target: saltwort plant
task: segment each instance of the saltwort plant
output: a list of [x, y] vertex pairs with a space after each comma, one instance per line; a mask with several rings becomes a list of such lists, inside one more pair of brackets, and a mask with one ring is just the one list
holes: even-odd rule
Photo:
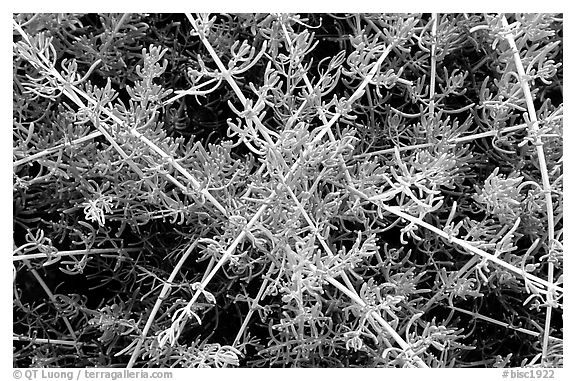
[[15, 14], [13, 20], [14, 366], [261, 367], [441, 367], [562, 366], [563, 255], [562, 166], [562, 15], [549, 14], [215, 14]]

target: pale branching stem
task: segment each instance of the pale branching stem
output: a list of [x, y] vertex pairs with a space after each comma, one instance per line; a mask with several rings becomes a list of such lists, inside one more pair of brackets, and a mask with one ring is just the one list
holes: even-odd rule
[[[385, 48], [381, 55], [377, 61], [373, 66], [363, 81], [360, 85], [350, 97], [348, 101], [351, 104], [362, 96], [364, 92], [366, 87], [372, 80], [380, 68], [381, 64], [391, 51], [394, 45], [392, 44]], [[328, 131], [331, 127], [342, 115], [340, 112], [335, 112], [327, 124], [320, 127], [320, 131], [316, 137], [314, 138], [313, 143], [319, 142], [322, 138]]]
[[367, 76], [366, 76], [361, 84], [351, 96], [348, 102], [351, 103], [359, 99], [364, 92], [364, 90], [366, 87], [372, 80], [375, 75], [379, 71], [382, 64], [388, 55], [391, 51], [394, 45], [390, 43], [383, 51], [381, 55], [369, 72]]
[[[410, 346], [390, 325], [387, 321], [382, 318], [382, 316], [375, 311], [371, 311], [370, 316], [374, 318], [392, 337], [405, 352], [415, 360], [419, 367], [424, 368], [429, 368], [417, 355], [416, 356]], [[368, 307], [366, 303], [353, 291], [350, 290], [331, 276], [326, 276], [326, 280], [335, 287], [345, 294], [357, 304], [364, 308]], [[315, 265], [310, 264], [311, 268], [315, 268]]]
[[[379, 70], [381, 65], [392, 49], [394, 45], [390, 45], [386, 47], [377, 61], [373, 66], [363, 81], [360, 85], [350, 97], [348, 101], [351, 105], [355, 101], [361, 97], [364, 92], [366, 87], [370, 82]], [[315, 138], [313, 139], [313, 143], [318, 143], [323, 137], [331, 129], [332, 125], [343, 115], [339, 112], [335, 112], [329, 121], [321, 127], [319, 132]]]
[[41, 13], [35, 13], [30, 19], [22, 24], [21, 23], [21, 27], [24, 27], [28, 25], [34, 21]]
[[[245, 108], [248, 104], [248, 101], [240, 88], [232, 76], [231, 69], [227, 69], [222, 62], [220, 58], [204, 34], [198, 30], [198, 23], [190, 13], [186, 13], [186, 15], [192, 25], [197, 31], [200, 38], [203, 44], [216, 64], [223, 77], [233, 90], [235, 94]], [[251, 112], [246, 114], [246, 119], [250, 119], [258, 128], [259, 131], [265, 139], [270, 148], [274, 147], [274, 143], [270, 135], [271, 131], [263, 125], [256, 113]], [[256, 61], [261, 55], [260, 53], [254, 60]], [[280, 154], [276, 156], [280, 158]], [[263, 49], [266, 48], [264, 44]]]
[[[239, 244], [242, 243], [246, 236], [246, 232], [258, 221], [267, 208], [269, 204], [277, 194], [274, 191], [266, 200], [251, 219], [246, 225], [241, 232], [230, 245], [208, 275], [203, 279], [198, 288], [184, 309], [184, 311], [191, 311], [194, 304], [198, 298], [204, 291], [206, 287], [219, 270], [228, 260], [232, 255]], [[188, 316], [184, 314], [175, 320], [173, 327], [179, 326], [183, 321], [181, 320]], [[180, 332], [175, 332], [173, 343], [177, 341]]]
[[214, 265], [216, 262], [216, 260], [214, 256], [213, 255], [210, 259], [205, 271], [204, 272], [200, 282], [202, 282], [206, 279], [212, 270]]
[[457, 273], [450, 276], [445, 284], [443, 284], [441, 288], [429, 299], [425, 306], [421, 308], [421, 311], [425, 313], [443, 296], [445, 296], [444, 292], [448, 287], [452, 285], [470, 269], [477, 263], [478, 257], [474, 256], [463, 266], [459, 269]]
[[[194, 96], [201, 96], [206, 95], [211, 93], [219, 87], [221, 83], [222, 79], [220, 78], [213, 78], [193, 88], [187, 90], [183, 90], [175, 91], [177, 95], [163, 102], [164, 107], [165, 106], [172, 103], [177, 100], [187, 95]], [[200, 88], [206, 86], [212, 82], [216, 82], [212, 87], [206, 90], [200, 90]]]
[[357, 294], [357, 293], [350, 279], [345, 271], [341, 271], [340, 274], [339, 274], [343, 281], [346, 286], [350, 290]]
[[[81, 108], [87, 108], [78, 97], [78, 94], [95, 107], [94, 113], [101, 111], [112, 120], [120, 125], [124, 125], [130, 133], [144, 143], [151, 149], [171, 164], [178, 171], [191, 182], [194, 187], [219, 210], [226, 216], [228, 214], [225, 208], [206, 189], [202, 188], [199, 182], [184, 168], [173, 158], [161, 149], [142, 134], [134, 127], [126, 125], [120, 118], [107, 108], [102, 106], [95, 100], [83, 91], [69, 83], [61, 76], [44, 55], [37, 51], [28, 36], [13, 19], [14, 26], [22, 36], [28, 43], [31, 48], [35, 50], [39, 58], [47, 65], [44, 69], [64, 85], [63, 92], [74, 102]], [[105, 130], [96, 123], [97, 128], [107, 139], [140, 177], [146, 180], [146, 176], [143, 173]], [[148, 179], [147, 181], [148, 185], [152, 186]]]
[[422, 112], [418, 113], [406, 113], [397, 109], [393, 107], [390, 107], [390, 110], [399, 115], [405, 118], [412, 118], [410, 119], [417, 118], [421, 118], [422, 114]]
[[115, 34], [117, 34], [122, 26], [123, 26], [124, 22], [129, 18], [130, 14], [131, 13], [124, 13], [116, 25], [113, 32]]
[[[255, 224], [267, 209], [269, 204], [276, 196], [276, 191], [274, 191], [266, 199], [256, 213], [230, 245], [208, 275], [204, 277], [191, 299], [183, 310], [185, 312], [174, 318], [174, 321], [170, 329], [173, 334], [170, 341], [173, 343], [177, 341], [181, 331], [176, 329], [183, 324], [188, 315], [187, 312], [192, 310], [193, 305], [209, 283], [222, 266], [227, 262], [234, 252], [237, 246], [243, 241], [246, 236], [246, 232]], [[376, 74], [384, 60], [393, 48], [390, 44], [384, 51], [361, 84], [347, 101], [351, 103], [358, 99], [363, 93], [365, 88], [370, 82]], [[341, 113], [335, 113], [326, 125], [321, 127], [319, 132], [312, 141], [312, 146], [319, 142], [337, 120], [341, 117]], [[291, 166], [289, 171], [286, 176], [282, 176], [284, 180], [296, 171], [300, 164], [300, 159]], [[212, 48], [213, 56], [220, 70], [227, 71]], [[191, 15], [187, 13], [187, 16], [195, 28], [197, 28], [197, 24]], [[377, 319], [384, 321], [383, 327], [388, 327], [392, 329], [379, 315]], [[309, 151], [308, 147], [302, 154], [303, 158]], [[200, 37], [204, 41], [205, 37], [199, 32]], [[234, 79], [230, 78], [230, 84], [235, 83]], [[210, 52], [209, 43], [205, 45]], [[406, 346], [408, 345], [396, 334]], [[238, 98], [246, 100], [243, 96]], [[240, 91], [237, 95], [242, 93]], [[341, 284], [335, 281], [343, 287]]]
[[[61, 257], [66, 257], [82, 255], [93, 254], [99, 254], [118, 253], [119, 251], [128, 252], [134, 252], [141, 251], [141, 248], [129, 248], [125, 249], [111, 248], [93, 249], [80, 250], [60, 251], [55, 252], [53, 255], [54, 258]], [[42, 253], [37, 253], [35, 254], [29, 254], [17, 255], [13, 256], [13, 262], [24, 260], [37, 259], [44, 259], [48, 258], [46, 254]]]
[[432, 13], [432, 21], [431, 40], [432, 38], [430, 51], [431, 59], [431, 72], [430, 76], [429, 105], [429, 117], [431, 121], [434, 116], [435, 101], [434, 99], [435, 95], [436, 77], [436, 70], [437, 62], [436, 51], [437, 43], [436, 38], [437, 32], [438, 16], [436, 13]]
[[[426, 369], [428, 367], [419, 357], [415, 355], [410, 346], [394, 329], [388, 322], [386, 322], [378, 312], [371, 310], [370, 314], [390, 335], [402, 348], [408, 354], [413, 356], [419, 366]], [[341, 272], [341, 275], [347, 286], [343, 285], [331, 276], [326, 274], [326, 280], [348, 296], [357, 304], [363, 307], [367, 307], [367, 305], [356, 292], [353, 286], [345, 272]], [[287, 185], [286, 188], [293, 200], [317, 238], [328, 255], [333, 257], [334, 254], [330, 248], [329, 248], [324, 239], [319, 233], [318, 229], [304, 208], [291, 189]], [[314, 270], [316, 270], [316, 266], [311, 263], [307, 264]]]
[[447, 233], [425, 222], [402, 211], [398, 208], [384, 205], [379, 205], [385, 210], [396, 215], [412, 222], [433, 232], [473, 253], [478, 255], [512, 272], [521, 277], [526, 278], [545, 287], [548, 287], [563, 292], [563, 288], [551, 282], [543, 280], [512, 265], [506, 262], [494, 255], [486, 252], [472, 245], [471, 243], [461, 239], [452, 237]]
[[92, 140], [102, 135], [101, 131], [97, 131], [83, 137], [67, 142], [60, 144], [24, 158], [13, 162], [13, 169], [19, 166], [38, 159], [48, 155], [53, 154], [64, 148], [74, 146], [83, 143], [83, 142]]
[[115, 38], [121, 28], [126, 20], [130, 17], [130, 13], [124, 13], [116, 24], [112, 32], [112, 34], [106, 41], [102, 49], [102, 51], [107, 51], [109, 46], [114, 38]]
[[[171, 156], [164, 152], [164, 151], [142, 134], [134, 127], [127, 126], [130, 133], [144, 143], [157, 154], [167, 161], [169, 163], [187, 179], [191, 182], [195, 190], [199, 191], [207, 199], [224, 215], [227, 216], [228, 214], [226, 210], [221, 204], [207, 189], [201, 187], [200, 183], [183, 167]], [[124, 123], [115, 115], [107, 109], [100, 106], [92, 99], [88, 97], [85, 93], [81, 92], [80, 94], [86, 97], [87, 100], [99, 107], [106, 115], [115, 120], [119, 125]], [[114, 140], [106, 131], [99, 128], [101, 132], [105, 135], [110, 142], [123, 157], [128, 160], [128, 156], [118, 145]], [[144, 179], [146, 178], [140, 169], [134, 164], [134, 170]], [[133, 161], [129, 160], [129, 164]], [[173, 179], [173, 177], [169, 177], [169, 179]]]
[[[506, 262], [494, 255], [486, 252], [476, 247], [469, 242], [452, 236], [440, 229], [430, 224], [423, 221], [419, 218], [403, 212], [399, 207], [388, 206], [378, 202], [377, 206], [381, 207], [384, 210], [433, 232], [451, 242], [454, 243], [470, 252], [478, 255], [520, 276], [536, 283], [544, 287], [548, 287], [557, 291], [563, 292], [563, 288], [549, 281], [543, 280], [512, 265]], [[364, 199], [376, 203], [378, 196], [369, 197], [360, 191], [350, 186], [346, 186], [350, 191]]]
[[275, 264], [273, 262], [270, 266], [266, 276], [264, 276], [262, 283], [258, 291], [256, 297], [251, 301], [250, 308], [246, 316], [243, 321], [241, 326], [233, 342], [232, 346], [236, 347], [240, 341], [244, 332], [246, 329], [251, 318], [253, 314], [256, 310], [258, 304], [261, 299], [268, 284], [269, 277], [273, 272], [275, 268]]
[[[27, 266], [29, 270], [45, 292], [48, 297], [54, 305], [57, 305], [58, 303], [54, 295], [37, 271], [33, 268], [28, 260], [24, 260], [25, 265]], [[75, 332], [69, 320], [66, 316], [62, 316], [61, 318], [63, 321], [69, 332], [71, 337], [76, 341], [78, 340]]]
[[185, 13], [185, 14], [192, 25], [197, 32], [199, 37], [217, 66], [219, 70], [224, 78], [232, 88], [236, 95], [239, 99], [243, 105], [246, 104], [247, 99], [231, 75], [229, 70], [225, 67], [219, 56], [214, 49], [207, 39], [203, 32], [199, 31], [198, 26], [198, 21], [189, 13]]
[[[519, 77], [525, 100], [531, 125], [528, 132], [536, 138], [533, 143], [536, 147], [542, 180], [542, 185], [546, 203], [547, 215], [548, 236], [549, 246], [548, 251], [552, 250], [554, 233], [554, 221], [553, 206], [549, 176], [546, 163], [546, 159], [541, 138], [538, 133], [539, 131], [539, 123], [532, 97], [529, 84], [529, 79], [525, 72], [519, 52], [505, 15], [502, 15], [502, 23], [506, 31], [505, 37], [512, 51], [517, 72]], [[547, 297], [546, 316], [542, 348], [542, 363], [546, 361], [550, 331], [552, 309], [553, 297], [553, 292], [550, 288]], [[548, 264], [548, 283], [554, 282], [554, 264], [549, 259]]]
[[[454, 310], [474, 317], [506, 328], [508, 329], [512, 329], [518, 332], [526, 334], [531, 336], [538, 337], [542, 334], [541, 333], [529, 330], [524, 328], [516, 327], [511, 324], [502, 322], [484, 315], [476, 312], [472, 312], [461, 308], [456, 307], [452, 305], [447, 305], [447, 307]], [[554, 337], [550, 337], [550, 340], [561, 342], [564, 340]]]
[[41, 344], [50, 344], [76, 347], [80, 346], [91, 347], [97, 347], [97, 344], [80, 343], [75, 341], [65, 340], [54, 339], [36, 338], [29, 337], [21, 335], [13, 335], [13, 341], [22, 341]]
[[[413, 357], [420, 368], [429, 368], [419, 357], [415, 355], [409, 344], [400, 336], [380, 314], [372, 310], [369, 315], [376, 320], [381, 326], [401, 347], [408, 355]], [[326, 274], [326, 280], [350, 298], [358, 305], [367, 309], [367, 305], [350, 285], [347, 287], [342, 284], [331, 276]], [[312, 229], [315, 233], [327, 253], [334, 255], [324, 241], [324, 239], [319, 235], [318, 230], [313, 222], [294, 194], [289, 187], [286, 187], [291, 196], [295, 201], [301, 212]], [[308, 262], [308, 266], [314, 271], [318, 268], [313, 264]], [[345, 276], [345, 281], [348, 279]]]
[[477, 105], [474, 103], [472, 103], [465, 106], [461, 107], [457, 109], [447, 109], [439, 110], [439, 114], [458, 114], [473, 108]]
[[[312, 94], [314, 93], [314, 87], [308, 77], [307, 73], [300, 62], [299, 67], [303, 74], [303, 78], [309, 93]], [[341, 153], [338, 153], [339, 158], [343, 164], [344, 173], [347, 180], [350, 183], [352, 179]], [[284, 32], [287, 43], [290, 48], [292, 48], [292, 41], [284, 23], [282, 23], [282, 28]], [[318, 107], [318, 112], [321, 120], [324, 124], [328, 123], [325, 113], [324, 109], [322, 107]], [[331, 129], [328, 130], [328, 135], [331, 142], [335, 144], [336, 140], [335, 137]], [[319, 98], [318, 103], [321, 103]], [[307, 99], [303, 102], [306, 103]]]
[[[35, 47], [31, 42], [28, 36], [17, 23], [13, 21], [14, 26], [25, 40], [27, 41], [30, 47], [36, 51], [37, 55], [43, 62], [45, 66], [43, 69], [63, 84], [63, 93], [79, 107], [82, 109], [87, 107], [82, 102], [75, 93], [80, 93], [84, 98], [89, 100], [98, 107], [100, 106], [96, 101], [92, 99], [86, 94], [65, 80], [49, 61], [41, 52], [37, 51]], [[107, 139], [115, 148], [121, 156], [125, 159], [132, 169], [138, 173], [141, 178], [145, 178], [143, 173], [128, 156], [105, 130], [99, 126], [99, 123], [95, 123], [95, 127], [99, 130], [100, 135], [104, 135]], [[148, 186], [152, 186], [151, 182], [147, 181]]]
[[132, 169], [141, 179], [143, 179], [150, 189], [154, 189], [154, 186], [150, 180], [148, 180], [143, 172], [129, 156], [120, 146], [108, 132], [106, 128], [100, 126], [100, 122], [99, 115], [96, 115], [96, 111], [94, 111], [93, 124], [100, 132], [109, 142], [122, 157]]
[[[461, 137], [448, 139], [446, 142], [450, 144], [464, 143], [478, 139], [495, 136], [499, 134], [509, 133], [525, 129], [529, 126], [526, 122], [515, 126], [511, 126], [503, 128], [500, 130], [493, 130], [475, 134]], [[356, 155], [354, 157], [355, 159], [359, 159], [378, 155], [391, 154], [395, 153], [396, 147], [392, 148], [384, 149]], [[396, 148], [401, 152], [431, 147], [435, 144], [433, 143], [422, 143], [424, 144], [419, 144]], [[563, 115], [558, 115], [546, 119], [546, 121], [554, 121], [563, 119]]]
[[129, 361], [126, 368], [132, 368], [139, 356], [142, 345], [153, 323], [155, 317], [165, 297], [171, 289], [171, 285], [173, 281], [196, 245], [198, 240], [190, 244], [172, 271], [166, 282], [165, 282], [148, 318]]

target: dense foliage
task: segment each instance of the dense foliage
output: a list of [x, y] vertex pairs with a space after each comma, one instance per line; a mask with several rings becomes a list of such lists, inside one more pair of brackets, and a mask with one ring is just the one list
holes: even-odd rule
[[563, 366], [563, 322], [562, 15], [542, 14], [165, 14], [15, 14], [13, 18], [13, 162], [14, 365], [20, 367], [81, 367], [104, 366], [169, 367], [446, 367]]

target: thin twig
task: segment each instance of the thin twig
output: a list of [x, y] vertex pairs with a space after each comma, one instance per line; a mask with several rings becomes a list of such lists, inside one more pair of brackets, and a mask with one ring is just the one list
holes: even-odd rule
[[[539, 121], [535, 109], [528, 81], [517, 46], [511, 31], [505, 15], [502, 15], [501, 19], [506, 32], [505, 37], [512, 51], [516, 68], [524, 95], [530, 121], [529, 134], [533, 135], [534, 139], [533, 144], [536, 148], [541, 176], [546, 205], [549, 248], [548, 251], [552, 250], [552, 242], [554, 235], [554, 222], [553, 205], [549, 177], [543, 145], [539, 132]], [[553, 293], [550, 288], [547, 297], [547, 302], [545, 324], [542, 348], [542, 364], [545, 364], [548, 348], [548, 340], [550, 333], [551, 320], [553, 297]], [[550, 259], [548, 262], [548, 283], [552, 283], [554, 278], [554, 264]]]
[[[91, 248], [93, 249], [77, 250], [61, 251], [57, 251], [51, 255], [53, 258], [82, 255], [93, 254], [102, 254], [118, 252], [122, 251], [127, 252], [134, 252], [141, 251], [143, 248], [105, 248], [99, 249]], [[13, 256], [13, 262], [24, 260], [37, 259], [44, 259], [48, 258], [46, 254], [42, 253], [37, 253], [35, 254], [29, 254], [17, 255]]]
[[247, 327], [251, 317], [256, 310], [257, 306], [261, 299], [268, 284], [269, 277], [273, 272], [276, 264], [272, 263], [263, 279], [262, 283], [256, 295], [252, 301], [250, 305], [249, 310], [233, 342], [232, 346], [236, 347], [238, 344], [243, 334]]
[[69, 346], [78, 347], [78, 346], [89, 347], [99, 347], [95, 344], [87, 343], [80, 343], [75, 341], [65, 340], [54, 339], [36, 338], [29, 337], [21, 335], [13, 335], [13, 341], [22, 341], [29, 342], [35, 344], [49, 344]]
[[[529, 125], [526, 123], [507, 127], [498, 130], [493, 130], [475, 134], [456, 138], [451, 138], [446, 140], [446, 143], [450, 144], [454, 144], [467, 142], [482, 138], [491, 137], [506, 133], [514, 132], [526, 129]], [[394, 153], [397, 148], [400, 152], [432, 147], [435, 143], [423, 143], [414, 145], [401, 147], [396, 147], [355, 155], [352, 157], [356, 159], [360, 159], [372, 156], [389, 154]], [[562, 115], [558, 116], [554, 116], [544, 120], [548, 122], [564, 119]]]
[[[57, 305], [58, 303], [54, 295], [50, 289], [39, 274], [31, 265], [26, 259], [24, 262], [27, 267], [34, 277], [38, 282], [48, 297], [54, 305]], [[78, 341], [78, 338], [69, 320], [66, 316], [60, 316], [69, 332], [71, 337], [76, 341]]]
[[[452, 305], [447, 305], [447, 307], [456, 311], [467, 314], [476, 318], [481, 319], [494, 324], [504, 327], [508, 329], [512, 329], [518, 332], [526, 334], [532, 336], [536, 337], [540, 337], [541, 333], [533, 331], [523, 328], [519, 327], [515, 327], [515, 326], [509, 323], [505, 323], [476, 312], [472, 312], [461, 308], [456, 307]], [[550, 337], [550, 339], [558, 342], [562, 342], [563, 340], [558, 338]]]
[[[436, 81], [436, 63], [437, 59], [436, 54], [436, 49], [437, 43], [436, 39], [438, 20], [438, 14], [432, 12], [431, 21], [432, 25], [431, 36], [431, 47], [430, 51], [431, 61], [430, 87], [429, 92], [429, 117], [431, 121], [434, 116], [435, 101], [434, 99], [435, 95]], [[432, 134], [428, 134], [429, 136]]]
[[[478, 255], [500, 266], [505, 268], [521, 277], [528, 279], [542, 286], [558, 291], [563, 292], [563, 288], [549, 281], [543, 280], [512, 265], [506, 262], [494, 255], [488, 253], [476, 247], [470, 242], [457, 238], [451, 236], [447, 233], [440, 229], [423, 221], [419, 218], [415, 217], [404, 212], [398, 207], [388, 206], [378, 202], [377, 206], [395, 215], [427, 229], [433, 232], [449, 241], [458, 245], [470, 252]], [[347, 187], [350, 191], [364, 199], [376, 203], [377, 201], [373, 198], [378, 196], [369, 197], [360, 191], [352, 187], [348, 186]]]
[[155, 303], [144, 327], [141, 333], [135, 348], [126, 367], [131, 368], [133, 367], [140, 354], [142, 345], [153, 323], [155, 317], [165, 297], [171, 289], [171, 285], [176, 276], [184, 264], [186, 260], [196, 246], [198, 240], [197, 240], [189, 246], [175, 266], [167, 280], [164, 284], [160, 293]]

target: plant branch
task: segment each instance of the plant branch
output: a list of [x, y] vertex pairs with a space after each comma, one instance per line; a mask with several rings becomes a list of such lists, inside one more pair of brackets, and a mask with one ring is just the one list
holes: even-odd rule
[[[529, 80], [525, 72], [516, 43], [510, 29], [505, 15], [502, 15], [501, 20], [506, 32], [505, 37], [512, 51], [516, 68], [518, 73], [530, 121], [528, 131], [534, 138], [533, 143], [536, 148], [539, 163], [543, 186], [543, 191], [546, 203], [548, 234], [549, 246], [548, 250], [550, 251], [552, 247], [552, 240], [554, 236], [554, 221], [553, 206], [550, 183], [542, 141], [539, 132], [539, 122], [536, 113], [530, 89]], [[547, 358], [548, 346], [548, 340], [550, 333], [553, 294], [550, 288], [547, 297], [546, 316], [542, 350], [542, 363], [544, 364]], [[554, 278], [554, 264], [548, 260], [548, 283], [552, 283]]]

